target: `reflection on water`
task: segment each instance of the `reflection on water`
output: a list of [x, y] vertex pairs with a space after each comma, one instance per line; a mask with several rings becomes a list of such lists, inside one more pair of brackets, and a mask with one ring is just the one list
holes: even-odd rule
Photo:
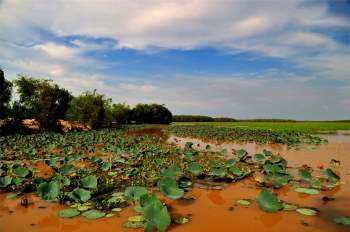
[[[293, 190], [294, 186], [288, 186], [275, 191], [279, 198], [287, 202], [297, 204], [301, 206], [318, 208], [320, 212], [318, 216], [310, 217], [300, 215], [295, 212], [288, 212], [284, 211], [272, 214], [263, 212], [254, 201], [248, 208], [237, 204], [238, 199], [255, 199], [259, 193], [260, 189], [254, 185], [253, 181], [249, 179], [244, 180], [237, 183], [227, 184], [223, 190], [208, 190], [196, 188], [187, 193], [187, 197], [193, 197], [195, 201], [173, 201], [162, 198], [170, 207], [173, 215], [192, 215], [192, 221], [184, 225], [171, 227], [169, 231], [180, 232], [194, 232], [211, 231], [224, 232], [228, 231], [291, 232], [305, 232], [309, 231], [316, 232], [341, 232], [350, 231], [346, 228], [339, 226], [332, 222], [332, 218], [339, 215], [350, 215], [350, 152], [350, 139], [341, 135], [327, 135], [330, 144], [321, 145], [315, 149], [304, 148], [297, 150], [288, 150], [284, 145], [257, 145], [253, 143], [241, 144], [232, 144], [224, 143], [219, 145], [211, 144], [212, 149], [219, 150], [226, 148], [229, 153], [233, 149], [245, 149], [252, 154], [260, 152], [264, 149], [268, 149], [285, 157], [292, 166], [299, 166], [306, 163], [317, 170], [320, 164], [328, 165], [331, 159], [341, 160], [341, 165], [338, 170], [341, 175], [343, 184], [335, 189], [328, 191], [324, 191], [319, 195], [307, 195], [298, 193]], [[31, 204], [26, 208], [20, 206], [20, 199], [14, 200], [6, 199], [7, 194], [0, 194], [0, 232], [92, 232], [101, 231], [106, 232], [129, 231], [143, 231], [123, 228], [122, 224], [126, 221], [128, 217], [135, 214], [131, 206], [114, 217], [90, 221], [81, 217], [74, 219], [62, 219], [57, 216], [57, 212], [64, 207], [55, 203], [42, 201], [32, 194], [27, 195]], [[175, 137], [171, 136], [168, 141], [173, 142], [182, 147], [189, 140], [201, 149], [205, 149], [207, 144], [195, 139], [177, 138], [175, 142]], [[160, 130], [148, 130], [143, 133], [157, 134], [165, 138], [167, 137], [159, 133]], [[321, 199], [325, 196], [333, 197], [336, 199], [326, 203]], [[142, 132], [135, 132], [127, 132], [133, 136], [143, 135]]]

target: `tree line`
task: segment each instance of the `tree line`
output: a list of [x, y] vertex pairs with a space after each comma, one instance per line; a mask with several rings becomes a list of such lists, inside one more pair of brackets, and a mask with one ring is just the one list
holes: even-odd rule
[[[57, 122], [60, 119], [80, 122], [90, 126], [91, 128], [95, 129], [103, 127], [109, 127], [114, 123], [121, 124], [140, 123], [161, 124], [168, 124], [172, 122], [172, 113], [164, 105], [154, 104], [137, 104], [134, 108], [124, 103], [113, 104], [111, 99], [102, 94], [97, 93], [97, 91], [87, 91], [78, 96], [74, 96], [67, 90], [56, 84], [51, 80], [41, 79], [37, 79], [23, 75], [18, 75], [16, 79], [12, 82], [5, 79], [4, 71], [0, 69], [0, 119], [6, 119], [11, 118], [14, 125], [19, 124], [24, 119], [36, 119], [40, 124], [42, 129], [59, 130]], [[18, 99], [12, 99], [12, 94], [15, 88], [17, 93]], [[12, 132], [16, 129], [11, 128]]]
[[173, 121], [176, 122], [233, 122], [237, 121], [236, 119], [227, 117], [214, 117], [199, 115], [174, 115], [173, 117]]

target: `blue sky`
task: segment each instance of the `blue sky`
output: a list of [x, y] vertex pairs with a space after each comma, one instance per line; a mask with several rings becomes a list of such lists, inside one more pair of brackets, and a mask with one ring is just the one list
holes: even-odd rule
[[174, 114], [199, 114], [240, 118], [280, 118], [325, 120], [350, 118], [350, 1], [343, 0], [329, 1], [323, 0], [307, 1], [253, 0], [185, 0], [151, 0], [129, 1], [125, 0], [79, 1], [1, 0], [0, 5], [0, 64], [9, 80], [21, 73], [40, 78], [50, 78], [76, 95], [88, 90], [96, 89], [117, 102], [125, 102], [131, 105], [141, 102], [165, 104]]

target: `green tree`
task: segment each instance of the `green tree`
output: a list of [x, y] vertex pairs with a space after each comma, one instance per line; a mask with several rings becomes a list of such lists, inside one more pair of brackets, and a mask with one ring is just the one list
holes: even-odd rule
[[117, 124], [127, 124], [131, 122], [132, 120], [131, 115], [132, 117], [132, 111], [130, 107], [124, 103], [120, 103], [118, 104], [113, 104], [112, 108], [113, 116]]
[[99, 94], [95, 91], [91, 92], [87, 91], [81, 95], [73, 98], [69, 105], [69, 108], [67, 114], [67, 119], [78, 121], [90, 125], [93, 129], [98, 128], [102, 126], [104, 122], [105, 110], [105, 103], [106, 99], [105, 99], [104, 95]]
[[0, 69], [0, 119], [8, 116], [9, 107], [9, 103], [11, 99], [12, 89], [12, 83], [6, 80], [2, 69]]
[[139, 124], [144, 123], [164, 124], [168, 124], [171, 123], [172, 119], [172, 114], [165, 106], [157, 104], [137, 104], [132, 110], [132, 118], [135, 122]]
[[16, 104], [17, 112], [21, 112], [21, 117], [26, 118], [33, 118], [37, 119], [40, 123], [42, 127], [49, 129], [57, 129], [57, 119], [64, 119], [67, 110], [70, 102], [73, 96], [65, 89], [61, 88], [50, 80], [42, 80], [36, 79], [29, 77], [23, 76], [19, 76], [14, 82], [17, 88], [17, 91], [19, 95], [19, 100]]

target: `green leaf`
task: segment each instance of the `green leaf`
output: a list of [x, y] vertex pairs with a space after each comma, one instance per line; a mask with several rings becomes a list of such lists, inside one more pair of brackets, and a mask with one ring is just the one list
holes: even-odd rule
[[37, 192], [40, 197], [45, 200], [57, 200], [60, 194], [60, 187], [59, 182], [55, 181], [52, 181], [48, 183], [44, 182], [38, 185]]
[[146, 231], [154, 231], [155, 226], [157, 228], [159, 232], [164, 232], [171, 222], [170, 216], [168, 212], [167, 207], [162, 204], [161, 202], [157, 201], [153, 202], [155, 203], [149, 204], [147, 205], [144, 210], [145, 226]]
[[251, 204], [250, 200], [245, 199], [241, 199], [237, 201], [240, 205], [247, 206], [251, 205]]
[[237, 166], [232, 166], [229, 170], [231, 173], [237, 176], [239, 176], [243, 175], [243, 173], [239, 167]]
[[17, 178], [19, 177], [15, 178], [11, 181], [18, 187], [21, 186], [24, 179], [22, 178]]
[[68, 175], [74, 172], [74, 166], [72, 165], [68, 165], [64, 166], [60, 168], [59, 167], [59, 172], [63, 175]]
[[317, 211], [313, 209], [307, 208], [300, 208], [296, 209], [297, 212], [303, 215], [308, 216], [315, 216], [317, 213]]
[[175, 218], [175, 220], [174, 220], [176, 224], [185, 224], [189, 222], [191, 220], [189, 218], [182, 216]]
[[303, 193], [311, 195], [315, 195], [320, 194], [320, 191], [316, 189], [311, 188], [307, 188], [297, 187], [299, 188], [295, 188], [294, 190], [299, 193]]
[[345, 226], [350, 227], [350, 217], [343, 216], [340, 216], [336, 217], [333, 219], [335, 223]]
[[130, 216], [128, 219], [128, 221], [133, 222], [143, 222], [145, 220], [143, 216], [142, 215], [138, 215], [136, 216]]
[[225, 167], [228, 168], [229, 168], [235, 165], [236, 161], [237, 160], [231, 159], [227, 160], [225, 163]]
[[126, 188], [124, 193], [127, 199], [130, 200], [135, 201], [139, 201], [141, 196], [148, 193], [147, 189], [145, 187], [137, 186], [131, 186]]
[[192, 162], [193, 163], [189, 163], [188, 166], [189, 171], [194, 175], [196, 175], [196, 176], [200, 174], [201, 172], [202, 174], [203, 168], [198, 163]]
[[262, 154], [259, 153], [254, 155], [254, 160], [259, 161], [261, 161], [265, 159], [265, 156]]
[[87, 190], [80, 188], [78, 188], [74, 190], [67, 195], [72, 199], [76, 201], [84, 202], [88, 201], [91, 197], [91, 192]]
[[288, 211], [295, 211], [297, 208], [297, 206], [292, 204], [283, 203], [283, 210]]
[[158, 186], [161, 192], [167, 197], [171, 199], [175, 200], [182, 197], [184, 194], [184, 190], [177, 187], [176, 179], [169, 177], [162, 177], [158, 182]]
[[142, 222], [132, 222], [128, 221], [122, 225], [125, 226], [123, 227], [136, 229], [138, 228], [142, 228], [144, 227], [144, 223]]
[[104, 217], [106, 214], [106, 213], [96, 210], [91, 210], [87, 211], [82, 214], [85, 218], [90, 219], [96, 219]]
[[210, 175], [212, 175], [218, 177], [224, 177], [226, 174], [226, 168], [222, 167], [211, 167], [210, 171]]
[[304, 180], [305, 181], [310, 182], [312, 179], [311, 173], [307, 170], [303, 169], [299, 169], [298, 173], [299, 173], [300, 178]]
[[11, 184], [12, 180], [12, 177], [8, 176], [3, 176], [5, 177], [0, 177], [0, 187], [6, 187]]
[[243, 158], [248, 154], [246, 150], [242, 149], [238, 150], [237, 149], [235, 153], [238, 157], [238, 158], [242, 159]]
[[282, 209], [283, 207], [283, 205], [279, 200], [269, 189], [265, 188], [264, 187], [257, 198], [257, 202], [261, 209], [262, 209], [267, 212], [276, 212]]
[[97, 187], [97, 177], [95, 175], [91, 175], [86, 177], [81, 180], [81, 187], [86, 188], [92, 189], [96, 189]]
[[329, 181], [334, 183], [339, 181], [340, 179], [340, 177], [336, 174], [329, 168], [327, 168], [324, 172], [324, 173], [327, 177]]
[[111, 163], [106, 162], [102, 164], [101, 169], [104, 171], [106, 171], [110, 169], [112, 165]]
[[58, 212], [58, 216], [64, 218], [70, 218], [80, 215], [80, 211], [76, 209], [72, 208], [68, 208], [70, 209], [64, 209]]
[[19, 177], [25, 178], [30, 172], [28, 168], [24, 167], [18, 167], [13, 170], [15, 175]]

